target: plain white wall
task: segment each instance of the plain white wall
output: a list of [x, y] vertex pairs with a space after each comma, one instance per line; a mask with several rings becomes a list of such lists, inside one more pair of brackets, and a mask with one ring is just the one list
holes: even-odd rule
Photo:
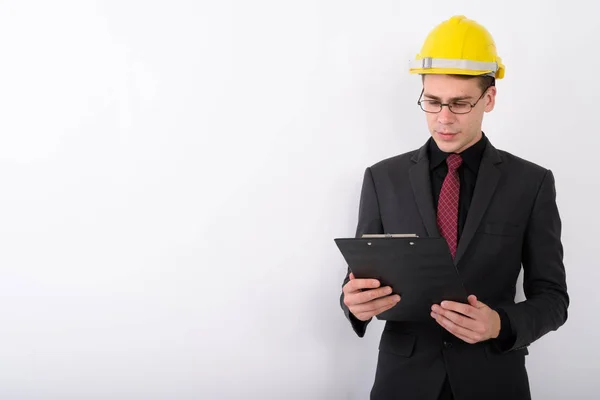
[[374, 320], [363, 340], [354, 335], [338, 304], [345, 266], [332, 238], [354, 234], [363, 168], [379, 160], [418, 147], [428, 138], [424, 117], [416, 104], [421, 80], [407, 73], [407, 65], [434, 24], [460, 13], [483, 23], [493, 34], [507, 68], [499, 89], [497, 108], [487, 116], [483, 126], [494, 145], [554, 170], [564, 230], [565, 261], [572, 304], [567, 325], [532, 345], [527, 362], [535, 399], [591, 399], [599, 392], [600, 349], [597, 345], [600, 270], [597, 258], [597, 209], [598, 82], [600, 33], [597, 2], [532, 1], [528, 2], [436, 1], [425, 2], [312, 0], [296, 1], [5, 1], [0, 4], [0, 334], [0, 398], [13, 399], [366, 399], [374, 376], [377, 344], [382, 323]]

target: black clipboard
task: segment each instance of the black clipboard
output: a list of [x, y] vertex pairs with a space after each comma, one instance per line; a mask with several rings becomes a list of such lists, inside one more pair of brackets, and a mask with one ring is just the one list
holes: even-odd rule
[[431, 306], [445, 300], [468, 303], [466, 290], [449, 252], [445, 238], [421, 237], [406, 235], [369, 235], [372, 237], [350, 238], [338, 238], [334, 240], [346, 261], [350, 270], [356, 278], [374, 278], [379, 280], [382, 286], [390, 286], [393, 293], [401, 295], [401, 300], [392, 308], [376, 316], [380, 320], [403, 321], [431, 321]]

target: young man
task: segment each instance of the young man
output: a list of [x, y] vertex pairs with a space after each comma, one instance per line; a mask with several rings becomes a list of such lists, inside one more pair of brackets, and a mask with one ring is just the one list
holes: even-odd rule
[[[434, 400], [443, 399], [467, 400], [498, 399], [524, 400], [531, 398], [525, 362], [529, 344], [563, 325], [567, 318], [568, 298], [561, 240], [561, 222], [556, 203], [554, 178], [551, 171], [494, 147], [481, 128], [484, 114], [493, 110], [496, 96], [495, 80], [504, 77], [504, 68], [490, 33], [476, 22], [457, 15], [431, 30], [410, 72], [422, 75], [423, 89], [418, 104], [425, 113], [431, 137], [420, 149], [381, 161], [366, 169], [362, 188], [356, 236], [368, 233], [415, 233], [422, 237], [445, 237], [453, 260], [469, 293], [469, 304], [450, 302], [432, 304], [430, 323], [387, 321], [380, 342], [377, 369], [370, 399]], [[401, 299], [374, 279], [356, 279], [349, 271], [343, 282], [341, 306], [358, 336], [362, 337], [370, 320], [380, 313], [395, 306]], [[516, 282], [523, 266], [526, 301], [515, 304]]]

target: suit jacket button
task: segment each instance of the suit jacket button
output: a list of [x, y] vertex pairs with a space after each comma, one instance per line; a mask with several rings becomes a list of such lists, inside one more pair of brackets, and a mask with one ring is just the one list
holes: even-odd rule
[[452, 348], [453, 344], [453, 343], [448, 341], [444, 341], [443, 343], [444, 347], [448, 349], [451, 348]]

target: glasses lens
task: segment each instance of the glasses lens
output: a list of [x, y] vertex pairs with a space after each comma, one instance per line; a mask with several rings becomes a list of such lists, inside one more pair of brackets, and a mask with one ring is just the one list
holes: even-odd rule
[[459, 102], [457, 103], [451, 103], [450, 106], [451, 111], [457, 114], [461, 114], [468, 113], [471, 109], [471, 105], [468, 103], [463, 103]]
[[421, 108], [426, 112], [438, 113], [441, 109], [441, 103], [437, 101], [432, 101], [426, 100], [421, 102]]

